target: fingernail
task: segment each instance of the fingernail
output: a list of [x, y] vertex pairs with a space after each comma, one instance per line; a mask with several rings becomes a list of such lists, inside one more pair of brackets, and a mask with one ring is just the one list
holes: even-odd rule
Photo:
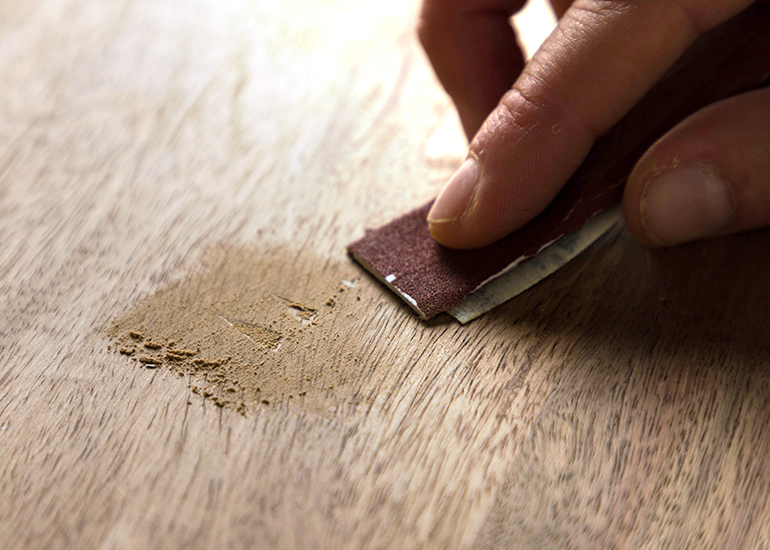
[[735, 201], [730, 187], [713, 168], [700, 165], [693, 165], [675, 169], [649, 179], [645, 186], [641, 201], [641, 218], [645, 230], [650, 237], [664, 245], [675, 245], [716, 235], [728, 226], [735, 211]]
[[469, 157], [460, 167], [451, 178], [434, 203], [428, 215], [428, 223], [446, 223], [458, 220], [466, 210], [474, 189], [479, 173], [479, 163], [475, 157]]

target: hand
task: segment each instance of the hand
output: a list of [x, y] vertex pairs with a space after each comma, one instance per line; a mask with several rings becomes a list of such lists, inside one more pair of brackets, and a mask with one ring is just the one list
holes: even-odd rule
[[[438, 197], [427, 219], [435, 240], [453, 248], [474, 248], [488, 245], [526, 224], [548, 205], [588, 153], [595, 140], [621, 119], [700, 35], [749, 7], [753, 0], [581, 0], [552, 2], [561, 22], [525, 68], [508, 17], [521, 8], [525, 0], [424, 0], [419, 35], [437, 74], [454, 101], [471, 142], [469, 156]], [[622, 201], [629, 230], [643, 243], [658, 248], [770, 225], [770, 87], [723, 100], [697, 112], [660, 138], [637, 163], [629, 178]]]

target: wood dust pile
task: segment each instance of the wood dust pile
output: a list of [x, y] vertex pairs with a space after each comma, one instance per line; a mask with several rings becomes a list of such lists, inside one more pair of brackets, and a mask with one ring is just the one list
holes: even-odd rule
[[[296, 259], [277, 253], [269, 254], [227, 248], [211, 251], [204, 260], [204, 273], [173, 284], [137, 304], [109, 328], [110, 350], [132, 359], [139, 366], [147, 368], [167, 368], [188, 379], [192, 391], [222, 407], [232, 407], [244, 414], [250, 406], [263, 406], [297, 398], [310, 406], [320, 404], [336, 386], [346, 383], [355, 373], [357, 360], [351, 350], [355, 338], [346, 327], [350, 322], [344, 311], [351, 300], [358, 301], [357, 282], [320, 270], [295, 265]], [[355, 278], [355, 267], [344, 270]]]

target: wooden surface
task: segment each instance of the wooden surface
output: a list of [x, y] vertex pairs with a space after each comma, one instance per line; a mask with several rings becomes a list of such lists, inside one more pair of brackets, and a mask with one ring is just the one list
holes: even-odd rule
[[[345, 257], [344, 244], [435, 194], [465, 153], [458, 123], [414, 39], [415, 2], [190, 1], [5, 0], [0, 7], [0, 341], [0, 547], [9, 548], [763, 548], [770, 547], [770, 307], [768, 231], [662, 252], [647, 252], [620, 226], [560, 273], [464, 328], [445, 317], [425, 325]], [[224, 319], [217, 335], [245, 322], [283, 334], [282, 345], [239, 347], [262, 361], [238, 389], [255, 392], [240, 408], [205, 397], [192, 373], [145, 367], [115, 349], [115, 324], [139, 314], [150, 329], [170, 302], [191, 318]], [[292, 300], [314, 308], [314, 323], [305, 322]], [[215, 345], [236, 346], [230, 335]]]

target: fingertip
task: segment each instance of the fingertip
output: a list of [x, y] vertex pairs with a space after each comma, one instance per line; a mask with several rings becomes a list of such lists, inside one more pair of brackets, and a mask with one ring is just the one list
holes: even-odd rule
[[641, 158], [630, 175], [623, 197], [624, 212], [629, 229], [640, 242], [654, 248], [674, 246], [688, 242], [736, 233], [770, 225], [770, 188], [765, 184], [770, 170], [770, 136], [767, 116], [770, 99], [770, 90], [762, 89], [719, 101], [691, 115], [658, 140]]
[[470, 237], [460, 229], [460, 223], [457, 221], [436, 221], [428, 220], [428, 228], [433, 239], [441, 245], [449, 248], [462, 250], [473, 249], [483, 246], [483, 243], [478, 243], [471, 235]]
[[453, 222], [442, 221], [438, 221], [428, 218], [427, 222], [429, 231], [433, 239], [441, 245], [451, 248], [456, 248], [453, 227]]
[[434, 215], [432, 209], [428, 216], [427, 222], [430, 233], [434, 240], [440, 244], [449, 248], [464, 250], [480, 248], [492, 243], [496, 238], [490, 239], [487, 226], [478, 223], [474, 215], [478, 204], [477, 197], [471, 196], [466, 209], [461, 216], [454, 218], [439, 218]]
[[657, 174], [674, 167], [674, 165], [651, 167], [644, 157], [636, 166], [630, 175], [624, 191], [622, 202], [623, 211], [627, 227], [637, 241], [650, 248], [664, 248], [671, 245], [660, 240], [649, 233], [643, 221], [642, 206], [645, 192], [646, 182]]
[[643, 243], [653, 247], [674, 246], [724, 234], [732, 224], [736, 210], [736, 202], [732, 185], [712, 166], [700, 163], [690, 163], [657, 173], [652, 173], [641, 179], [641, 183], [636, 183], [632, 192], [627, 216], [634, 219], [628, 224], [632, 231]]

